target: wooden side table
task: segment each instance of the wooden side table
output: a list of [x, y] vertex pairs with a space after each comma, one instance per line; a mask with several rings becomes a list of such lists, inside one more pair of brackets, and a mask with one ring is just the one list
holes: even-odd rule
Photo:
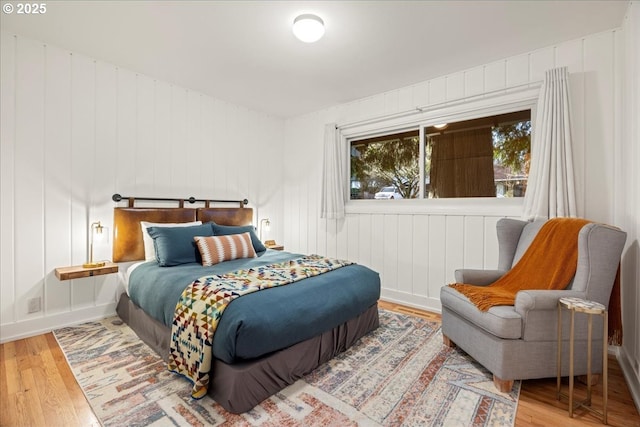
[[[558, 335], [557, 362], [557, 400], [566, 397], [569, 401], [569, 416], [573, 417], [574, 408], [582, 407], [602, 418], [605, 425], [607, 422], [608, 376], [607, 378], [608, 340], [607, 334], [608, 326], [608, 313], [605, 306], [596, 302], [573, 297], [565, 297], [558, 300]], [[588, 315], [587, 356], [587, 399], [574, 404], [573, 400], [574, 388], [574, 347], [575, 313], [583, 313]], [[597, 411], [591, 407], [592, 386], [591, 382], [592, 358], [592, 318], [594, 314], [603, 316], [603, 352], [602, 356], [603, 398], [603, 411]], [[570, 313], [569, 362], [569, 395], [561, 392], [562, 314], [563, 308], [568, 309]]]

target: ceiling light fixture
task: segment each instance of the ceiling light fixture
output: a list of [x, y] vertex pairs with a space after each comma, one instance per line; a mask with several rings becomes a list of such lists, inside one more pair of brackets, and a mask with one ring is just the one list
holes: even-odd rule
[[443, 129], [447, 127], [449, 125], [446, 123], [442, 124], [437, 124], [433, 125], [434, 128], [439, 129]]
[[295, 18], [293, 25], [293, 32], [296, 37], [302, 41], [308, 43], [313, 43], [320, 39], [325, 34], [324, 21], [319, 17], [312, 14], [303, 14]]

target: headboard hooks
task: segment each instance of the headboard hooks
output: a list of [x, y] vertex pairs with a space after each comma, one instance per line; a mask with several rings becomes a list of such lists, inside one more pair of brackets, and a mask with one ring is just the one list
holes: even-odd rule
[[187, 199], [181, 198], [163, 198], [145, 197], [141, 197], [123, 196], [117, 193], [112, 195], [112, 200], [115, 202], [119, 202], [124, 199], [128, 199], [129, 203], [129, 207], [134, 207], [134, 203], [136, 200], [141, 201], [141, 200], [148, 201], [175, 201], [179, 203], [179, 207], [183, 207], [185, 200], [192, 204], [196, 202], [204, 202], [206, 207], [210, 207], [210, 203], [238, 203], [241, 208], [249, 203], [248, 199], [238, 200], [229, 200], [207, 199], [197, 199], [192, 196]]

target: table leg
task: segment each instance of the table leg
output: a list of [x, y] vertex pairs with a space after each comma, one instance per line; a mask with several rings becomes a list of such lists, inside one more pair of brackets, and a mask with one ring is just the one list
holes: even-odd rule
[[591, 407], [592, 387], [591, 383], [592, 369], [592, 315], [590, 312], [588, 315], [588, 325], [587, 348], [587, 398], [586, 405]]
[[603, 380], [603, 422], [605, 425], [608, 423], [607, 416], [608, 392], [608, 313], [606, 310], [604, 313], [603, 338]]
[[572, 419], [573, 415], [573, 411], [574, 379], [574, 337], [575, 315], [575, 310], [571, 309], [570, 330], [570, 334], [569, 363], [570, 363], [569, 370], [569, 415]]
[[561, 360], [562, 338], [562, 305], [558, 301], [558, 316], [557, 339], [557, 396], [557, 400], [561, 400]]

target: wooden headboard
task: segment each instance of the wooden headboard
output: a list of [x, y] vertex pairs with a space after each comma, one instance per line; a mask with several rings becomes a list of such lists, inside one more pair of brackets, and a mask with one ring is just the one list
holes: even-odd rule
[[158, 223], [174, 223], [189, 222], [199, 220], [204, 223], [212, 221], [221, 225], [251, 225], [253, 220], [253, 209], [244, 207], [234, 208], [153, 208], [115, 207], [114, 212], [113, 245], [113, 262], [137, 261], [145, 259], [142, 230], [139, 222], [144, 221]]

